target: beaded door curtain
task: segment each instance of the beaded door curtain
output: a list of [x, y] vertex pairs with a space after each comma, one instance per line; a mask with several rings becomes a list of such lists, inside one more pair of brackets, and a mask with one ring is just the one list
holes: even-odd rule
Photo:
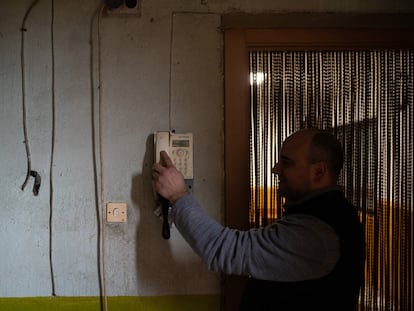
[[365, 232], [366, 250], [365, 282], [360, 295], [359, 310], [413, 310], [413, 197], [414, 111], [413, 106], [414, 50], [371, 50], [362, 51], [250, 51], [250, 94], [251, 110], [250, 143], [250, 206], [249, 219], [252, 227], [265, 226], [281, 216], [283, 200], [277, 193], [277, 177], [270, 172], [275, 163], [283, 140], [296, 130], [308, 127], [330, 129], [342, 143], [345, 157], [344, 167], [339, 182], [349, 200], [358, 208]]

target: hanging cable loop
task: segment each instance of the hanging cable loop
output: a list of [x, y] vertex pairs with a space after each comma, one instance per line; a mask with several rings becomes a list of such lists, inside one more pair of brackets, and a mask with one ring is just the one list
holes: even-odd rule
[[[26, 110], [26, 104], [25, 81], [25, 74], [24, 70], [25, 66], [24, 59], [24, 35], [27, 30], [26, 27], [26, 21], [30, 13], [39, 0], [34, 0], [29, 7], [26, 12], [23, 19], [22, 24], [20, 28], [21, 34], [21, 66], [22, 88], [22, 103], [23, 125], [24, 141], [26, 153], [27, 163], [27, 167], [26, 176], [24, 181], [21, 187], [22, 191], [24, 191], [30, 177], [32, 172], [38, 177], [36, 184], [36, 176], [35, 179], [35, 186], [33, 189], [33, 193], [37, 196], [40, 186], [40, 175], [36, 172], [31, 170], [31, 160], [30, 149], [27, 131]], [[36, 187], [36, 193], [34, 192]]]

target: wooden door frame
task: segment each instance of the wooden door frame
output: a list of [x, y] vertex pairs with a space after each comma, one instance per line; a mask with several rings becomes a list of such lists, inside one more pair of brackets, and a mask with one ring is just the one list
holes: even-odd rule
[[[292, 14], [231, 14], [222, 16], [222, 27], [224, 31], [225, 105], [225, 201], [224, 222], [226, 226], [243, 230], [249, 229], [249, 198], [250, 194], [249, 183], [249, 130], [250, 124], [249, 65], [249, 51], [254, 50], [364, 50], [373, 48], [378, 49], [414, 49], [414, 14]], [[229, 311], [237, 310], [243, 288], [246, 282], [246, 278], [225, 276], [223, 282], [222, 309]]]

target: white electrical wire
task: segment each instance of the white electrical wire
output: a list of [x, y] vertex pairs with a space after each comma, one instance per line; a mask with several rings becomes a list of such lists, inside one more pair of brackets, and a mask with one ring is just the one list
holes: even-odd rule
[[51, 102], [52, 113], [51, 143], [50, 165], [49, 172], [49, 184], [50, 188], [49, 193], [49, 252], [50, 270], [51, 278], [52, 296], [56, 296], [55, 281], [53, 265], [53, 200], [53, 172], [54, 160], [55, 138], [55, 73], [55, 64], [54, 41], [54, 0], [51, 0], [51, 21], [50, 25], [51, 45], [51, 58], [52, 62], [51, 67], [51, 76], [52, 74], [51, 83], [51, 87], [52, 103]]
[[35, 7], [39, 0], [34, 0], [29, 7], [24, 16], [20, 30], [21, 32], [21, 69], [22, 103], [22, 115], [23, 127], [24, 141], [26, 153], [27, 161], [27, 170], [25, 179], [21, 187], [22, 190], [24, 190], [28, 182], [30, 176], [31, 166], [31, 159], [30, 148], [27, 130], [26, 104], [26, 98], [25, 75], [25, 63], [24, 58], [25, 42], [24, 37], [25, 39], [25, 32], [27, 31], [26, 26], [26, 22], [29, 15], [33, 8]]
[[101, 26], [102, 14], [106, 6], [102, 5], [98, 15], [98, 91], [99, 97], [98, 102], [99, 108], [99, 148], [100, 170], [100, 194], [101, 216], [102, 249], [102, 263], [103, 285], [104, 309], [106, 311], [108, 310], [107, 294], [106, 283], [106, 271], [105, 248], [106, 233], [105, 216], [104, 191], [104, 178], [102, 138], [102, 87], [103, 89], [102, 80], [102, 56], [101, 49], [102, 37]]

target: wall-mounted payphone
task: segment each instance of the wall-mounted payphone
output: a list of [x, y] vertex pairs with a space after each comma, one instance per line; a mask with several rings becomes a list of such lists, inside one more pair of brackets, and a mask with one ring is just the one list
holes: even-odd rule
[[[166, 151], [176, 167], [184, 176], [187, 191], [191, 192], [193, 188], [193, 174], [194, 170], [193, 165], [193, 133], [177, 133], [170, 131], [158, 131], [154, 133], [154, 153], [156, 162], [160, 161], [160, 151]], [[170, 235], [170, 227], [168, 218], [170, 207], [170, 202], [161, 196], [157, 196], [161, 205], [161, 209], [163, 221], [162, 235], [165, 239], [169, 239]]]

